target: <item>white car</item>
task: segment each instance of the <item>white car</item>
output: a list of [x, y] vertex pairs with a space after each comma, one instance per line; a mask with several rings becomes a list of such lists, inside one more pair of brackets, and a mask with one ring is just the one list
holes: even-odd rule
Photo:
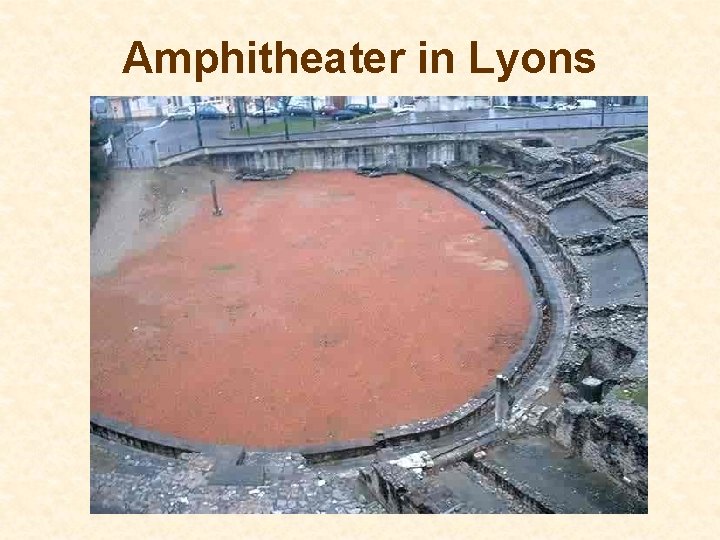
[[[280, 111], [276, 107], [272, 106], [267, 106], [265, 109], [265, 117], [275, 117], [280, 115]], [[252, 117], [259, 118], [263, 116], [263, 110], [260, 106], [254, 110], [249, 112], [248, 111], [248, 115]]]
[[192, 108], [188, 106], [182, 106], [174, 109], [175, 110], [168, 111], [167, 118], [168, 116], [168, 120], [180, 120], [185, 119], [192, 120], [194, 117], [194, 107]]
[[592, 108], [597, 108], [597, 104], [596, 100], [586, 99], [580, 99], [576, 102], [577, 104], [577, 108], [583, 109]]
[[415, 105], [413, 104], [406, 104], [398, 106], [392, 109], [393, 114], [404, 114], [412, 112], [415, 112]]

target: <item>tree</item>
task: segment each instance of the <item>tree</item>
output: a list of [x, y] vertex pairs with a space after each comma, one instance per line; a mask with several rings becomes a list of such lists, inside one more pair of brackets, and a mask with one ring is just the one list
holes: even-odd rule
[[287, 108], [292, 97], [293, 96], [278, 96], [278, 100], [282, 107], [282, 110], [284, 126], [285, 140], [289, 140], [289, 134], [287, 114]]
[[313, 127], [313, 131], [317, 130], [316, 129], [316, 116], [315, 111], [314, 96], [310, 96], [311, 112], [312, 121]]
[[90, 226], [90, 230], [92, 231], [99, 215], [100, 199], [106, 183], [109, 178], [109, 171], [107, 157], [102, 146], [108, 137], [103, 137], [100, 127], [95, 122], [91, 121], [90, 130]]
[[235, 96], [234, 101], [235, 111], [237, 119], [238, 124], [237, 128], [242, 130], [243, 126], [243, 115], [245, 107], [245, 96]]

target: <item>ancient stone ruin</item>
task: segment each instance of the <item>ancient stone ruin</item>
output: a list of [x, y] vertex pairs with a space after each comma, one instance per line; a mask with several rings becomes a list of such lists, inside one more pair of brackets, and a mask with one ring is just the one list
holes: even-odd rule
[[[647, 513], [648, 488], [648, 357], [647, 353], [648, 201], [647, 159], [616, 147], [617, 142], [648, 134], [644, 129], [612, 133], [587, 148], [561, 149], [545, 138], [487, 139], [477, 145], [477, 163], [458, 162], [407, 169], [409, 173], [457, 196], [492, 222], [492, 228], [509, 239], [527, 266], [534, 293], [536, 314], [528, 343], [498, 377], [496, 383], [446, 415], [378, 431], [365, 440], [334, 443], [317, 447], [271, 450], [191, 443], [95, 415], [90, 422], [93, 436], [92, 502], [95, 511], [175, 512], [330, 513]], [[236, 180], [282, 180], [293, 170], [237, 171]], [[385, 167], [361, 167], [356, 173], [372, 177], [398, 172], [391, 162]]]

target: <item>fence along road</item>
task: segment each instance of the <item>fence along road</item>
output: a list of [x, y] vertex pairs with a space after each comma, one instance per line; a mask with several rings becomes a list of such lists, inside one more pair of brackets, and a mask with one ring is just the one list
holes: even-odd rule
[[[449, 134], [458, 133], [487, 133], [521, 131], [537, 131], [559, 129], [635, 127], [648, 125], [648, 110], [605, 112], [604, 121], [600, 112], [577, 112], [561, 114], [537, 114], [530, 116], [520, 116], [434, 122], [411, 123], [391, 125], [372, 125], [337, 128], [311, 132], [291, 134], [292, 141], [409, 135]], [[160, 159], [198, 148], [194, 125], [179, 140], [176, 133], [168, 135], [165, 131], [174, 127], [175, 123], [168, 123], [160, 128], [146, 130], [125, 141], [117, 140], [111, 157], [111, 165], [122, 168], [155, 167], [152, 140], [156, 140]], [[219, 130], [217, 122], [204, 123], [203, 139], [206, 147], [219, 147], [282, 141], [283, 135], [231, 138]], [[207, 129], [210, 125], [216, 130]], [[223, 129], [228, 125], [223, 123]]]

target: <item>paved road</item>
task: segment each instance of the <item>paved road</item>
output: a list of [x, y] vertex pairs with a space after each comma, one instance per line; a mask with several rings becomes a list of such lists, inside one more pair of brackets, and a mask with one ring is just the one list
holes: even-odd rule
[[[415, 135], [437, 133], [489, 132], [513, 130], [537, 130], [563, 128], [600, 127], [602, 122], [601, 111], [538, 112], [521, 115], [513, 111], [497, 111], [491, 110], [453, 112], [449, 113], [413, 113], [372, 123], [350, 124], [345, 123], [339, 124], [325, 120], [319, 121], [317, 132], [291, 134], [291, 140], [346, 138], [399, 135]], [[150, 142], [156, 139], [161, 156], [171, 155], [197, 147], [198, 141], [195, 122], [190, 121], [158, 122], [146, 128], [130, 141], [133, 151], [135, 164], [151, 159]], [[275, 141], [282, 139], [282, 134], [251, 138], [230, 136], [230, 120], [201, 120], [200, 125], [204, 145], [212, 146]], [[647, 125], [648, 119], [647, 108], [625, 107], [605, 112], [604, 125], [608, 127]], [[120, 143], [117, 150], [121, 157], [126, 151]], [[253, 126], [259, 125], [263, 121], [252, 118]], [[267, 122], [282, 122], [281, 118], [271, 118]]]

